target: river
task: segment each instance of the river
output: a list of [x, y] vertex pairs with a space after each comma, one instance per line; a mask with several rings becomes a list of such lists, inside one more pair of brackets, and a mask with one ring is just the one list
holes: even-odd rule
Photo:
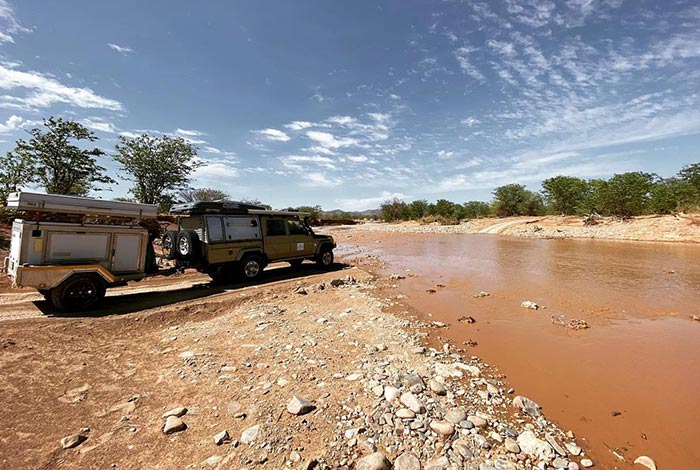
[[[691, 314], [700, 315], [700, 246], [692, 244], [523, 239], [489, 235], [451, 234], [387, 234], [337, 230], [340, 252], [350, 258], [360, 253], [375, 252], [388, 264], [383, 273], [415, 274], [397, 283], [405, 301], [429, 319], [450, 323], [450, 328], [440, 332], [459, 345], [470, 339], [478, 344], [470, 351], [498, 367], [518, 393], [540, 402], [547, 416], [584, 439], [585, 447], [599, 468], [633, 468], [631, 462], [641, 454], [653, 457], [660, 469], [688, 470], [700, 468], [700, 343], [700, 322], [691, 320]], [[553, 323], [552, 317], [585, 320], [591, 327], [576, 331]], [[532, 311], [519, 305], [527, 299], [545, 307]], [[464, 324], [456, 320], [465, 315], [473, 316], [477, 323]], [[491, 293], [489, 297], [472, 297], [481, 290]]]

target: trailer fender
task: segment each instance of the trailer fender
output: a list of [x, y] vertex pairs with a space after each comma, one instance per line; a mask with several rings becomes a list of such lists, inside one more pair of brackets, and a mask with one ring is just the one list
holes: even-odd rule
[[54, 288], [60, 284], [73, 274], [86, 273], [95, 273], [105, 280], [106, 284], [109, 285], [116, 282], [116, 278], [103, 265], [77, 265], [73, 266], [21, 266], [17, 268], [17, 273], [16, 284], [19, 286], [27, 286], [42, 290], [46, 290]]

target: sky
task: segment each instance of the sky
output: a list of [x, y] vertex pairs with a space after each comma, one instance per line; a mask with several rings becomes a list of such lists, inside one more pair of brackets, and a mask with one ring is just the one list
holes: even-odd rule
[[[375, 208], [388, 198], [465, 201], [490, 199], [494, 187], [515, 182], [539, 191], [542, 179], [562, 174], [593, 179], [627, 171], [647, 171], [670, 177], [683, 166], [700, 160], [700, 4], [696, 1], [592, 0], [496, 0], [492, 1], [424, 0], [361, 1], [281, 0], [195, 2], [171, 0], [102, 2], [86, 1], [0, 0], [0, 152], [8, 151], [46, 116], [60, 116], [81, 122], [100, 137], [96, 144], [110, 154], [119, 137], [143, 134], [181, 136], [197, 146], [199, 157], [208, 164], [194, 172], [191, 186], [223, 189], [234, 199], [258, 199], [275, 207], [319, 204], [325, 209], [363, 210]], [[120, 179], [118, 185], [94, 195], [104, 198], [128, 196], [130, 182]], [[118, 165], [108, 157], [99, 161], [115, 179], [120, 174]]]

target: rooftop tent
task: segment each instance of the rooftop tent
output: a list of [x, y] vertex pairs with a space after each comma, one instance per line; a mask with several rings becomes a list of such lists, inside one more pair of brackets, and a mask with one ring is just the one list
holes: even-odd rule
[[7, 208], [22, 211], [100, 216], [140, 218], [157, 218], [157, 205], [94, 199], [96, 198], [26, 192], [22, 191], [9, 194], [7, 201]]
[[235, 201], [220, 200], [222, 201], [198, 201], [173, 205], [170, 211], [171, 214], [193, 215], [210, 213], [211, 214], [248, 214], [250, 210], [266, 210], [261, 206]]

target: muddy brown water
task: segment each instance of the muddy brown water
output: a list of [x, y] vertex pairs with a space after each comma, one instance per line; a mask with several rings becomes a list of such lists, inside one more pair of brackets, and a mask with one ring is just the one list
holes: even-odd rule
[[[464, 348], [497, 365], [518, 392], [541, 403], [548, 417], [585, 439], [584, 446], [599, 468], [633, 468], [632, 461], [641, 454], [654, 458], [660, 470], [700, 469], [700, 322], [690, 320], [690, 314], [700, 314], [700, 246], [689, 244], [521, 239], [487, 235], [449, 234], [358, 234], [345, 241], [339, 232], [340, 250], [349, 256], [369, 250], [379, 253], [387, 265], [384, 273], [415, 274], [397, 283], [407, 302], [430, 319], [450, 323], [450, 329], [440, 331], [459, 345], [470, 339], [477, 342], [476, 348]], [[584, 320], [591, 328], [575, 331], [552, 323], [551, 316]], [[519, 307], [523, 300], [531, 300], [547, 308], [534, 311]], [[475, 317], [476, 324], [462, 324], [456, 320], [465, 314]], [[473, 298], [474, 292], [489, 291], [490, 297]]]

